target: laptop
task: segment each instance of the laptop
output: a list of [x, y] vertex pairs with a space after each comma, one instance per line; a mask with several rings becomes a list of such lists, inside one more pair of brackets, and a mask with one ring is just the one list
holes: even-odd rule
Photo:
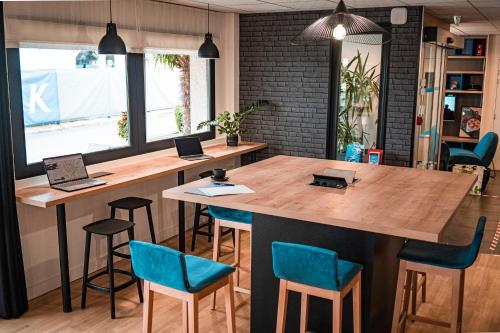
[[174, 138], [174, 142], [178, 153], [178, 156], [183, 159], [190, 161], [208, 159], [214, 158], [212, 156], [204, 154], [199, 138], [195, 137], [186, 137], [184, 138]]
[[49, 158], [44, 158], [43, 161], [44, 166], [51, 188], [69, 192], [75, 191], [100, 185], [106, 184], [105, 180], [89, 178], [83, 159], [82, 153], [69, 155]]

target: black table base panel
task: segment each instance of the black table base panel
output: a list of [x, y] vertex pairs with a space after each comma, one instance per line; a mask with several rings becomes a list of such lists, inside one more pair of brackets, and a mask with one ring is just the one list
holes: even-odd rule
[[[274, 332], [276, 324], [279, 281], [273, 274], [271, 245], [273, 241], [280, 241], [311, 245], [337, 251], [340, 259], [349, 260], [364, 265], [362, 276], [362, 332], [372, 332], [379, 333], [390, 332], [394, 299], [396, 287], [398, 266], [397, 253], [405, 241], [400, 238], [314, 223], [254, 213], [252, 228], [251, 315], [251, 333]], [[332, 301], [310, 296], [308, 330], [319, 333], [332, 331]], [[298, 293], [289, 292], [286, 327], [286, 332], [299, 332], [300, 297]], [[352, 298], [350, 294], [345, 297], [343, 305], [343, 332], [352, 332]]]
[[63, 312], [72, 312], [71, 298], [70, 283], [69, 271], [68, 248], [67, 242], [66, 219], [65, 204], [60, 204], [56, 206], [57, 224], [58, 236], [60, 265], [61, 285], [63, 304]]
[[[178, 238], [179, 246], [178, 244], [179, 250], [179, 251], [184, 252], [185, 252], [185, 202], [180, 200], [178, 202], [178, 226], [179, 232]], [[184, 171], [179, 171], [178, 174], [178, 184], [179, 186], [184, 184], [185, 180], [184, 179]]]

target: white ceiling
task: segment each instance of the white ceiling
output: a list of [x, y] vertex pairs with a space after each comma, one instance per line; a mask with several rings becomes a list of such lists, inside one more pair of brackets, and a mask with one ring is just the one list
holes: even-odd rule
[[[346, 5], [351, 8], [387, 7], [421, 5], [425, 6], [425, 11], [449, 23], [453, 22], [453, 15], [461, 15], [462, 18], [460, 26], [452, 26], [452, 32], [459, 34], [466, 34], [470, 35], [481, 34], [500, 34], [500, 0], [345, 0]], [[213, 10], [225, 12], [248, 13], [275, 12], [310, 10], [334, 9], [339, 0], [155, 0], [158, 1], [167, 2], [202, 8], [206, 8], [208, 2]]]

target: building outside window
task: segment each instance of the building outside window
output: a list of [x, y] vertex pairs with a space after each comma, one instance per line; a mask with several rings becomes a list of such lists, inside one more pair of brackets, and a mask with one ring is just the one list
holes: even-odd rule
[[74, 153], [88, 153], [126, 147], [130, 145], [128, 131], [128, 111], [126, 55], [100, 55], [94, 50], [31, 48], [19, 48], [22, 91], [22, 99], [26, 157], [28, 164], [40, 162], [43, 158]]
[[197, 57], [196, 51], [177, 51], [167, 50], [162, 52], [154, 51], [145, 52], [144, 60], [146, 121], [146, 141], [151, 142], [208, 131], [208, 128], [197, 129], [197, 125], [201, 122], [209, 119], [209, 76], [208, 61]]

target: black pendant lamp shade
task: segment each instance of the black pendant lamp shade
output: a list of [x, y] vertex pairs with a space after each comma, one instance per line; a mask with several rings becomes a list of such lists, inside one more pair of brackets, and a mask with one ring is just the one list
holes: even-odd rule
[[198, 56], [199, 58], [210, 59], [217, 59], [221, 56], [219, 56], [219, 51], [217, 47], [214, 43], [213, 40], [212, 35], [209, 31], [210, 18], [210, 14], [209, 5], [208, 6], [208, 31], [205, 35], [205, 41], [200, 47], [198, 51]]
[[105, 37], [104, 35], [98, 45], [98, 54], [121, 55], [126, 55], [126, 47], [124, 42], [121, 37], [117, 33], [117, 29], [116, 24], [112, 22], [112, 15], [111, 0], [110, 0], [109, 5], [110, 3], [110, 22], [107, 24]]
[[364, 44], [371, 44], [375, 45], [384, 43], [388, 40], [383, 37], [389, 34], [386, 30], [367, 18], [357, 15], [349, 13], [343, 1], [341, 0], [334, 12], [330, 15], [317, 20], [309, 26], [300, 34], [292, 40], [292, 43], [299, 43], [303, 41], [342, 40], [349, 42]]

